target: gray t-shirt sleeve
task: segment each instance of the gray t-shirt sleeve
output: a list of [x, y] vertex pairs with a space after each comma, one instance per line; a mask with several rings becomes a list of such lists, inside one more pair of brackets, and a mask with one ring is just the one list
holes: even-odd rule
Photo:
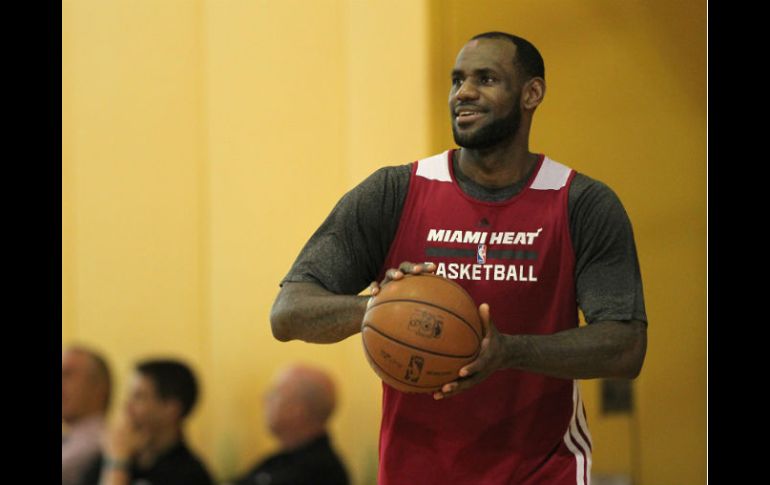
[[641, 276], [631, 222], [619, 198], [606, 184], [577, 172], [570, 187], [568, 206], [571, 235], [576, 258], [575, 274], [577, 299], [587, 323], [609, 320], [636, 320], [647, 321], [644, 303]]
[[357, 294], [376, 279], [397, 230], [408, 188], [411, 166], [407, 165], [381, 168], [343, 196], [323, 223], [307, 242], [282, 282], [311, 282], [319, 284], [330, 291], [339, 294]]

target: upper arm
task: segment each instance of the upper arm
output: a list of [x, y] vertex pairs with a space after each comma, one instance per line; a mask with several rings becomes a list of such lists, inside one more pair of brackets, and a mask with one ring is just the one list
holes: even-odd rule
[[619, 198], [609, 187], [600, 182], [578, 174], [570, 188], [570, 229], [576, 258], [575, 277], [578, 303], [588, 323], [600, 321], [647, 321], [640, 270], [631, 222]]
[[397, 229], [409, 181], [409, 165], [394, 167], [387, 167], [380, 169], [343, 196], [326, 219], [306, 243], [282, 282], [305, 282], [314, 283], [334, 293], [341, 294], [357, 294], [376, 278]]

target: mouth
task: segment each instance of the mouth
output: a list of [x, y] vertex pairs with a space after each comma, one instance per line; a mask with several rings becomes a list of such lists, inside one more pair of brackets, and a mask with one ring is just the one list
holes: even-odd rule
[[465, 108], [457, 108], [454, 112], [455, 118], [458, 125], [465, 125], [473, 123], [480, 119], [484, 116], [484, 112], [477, 109]]

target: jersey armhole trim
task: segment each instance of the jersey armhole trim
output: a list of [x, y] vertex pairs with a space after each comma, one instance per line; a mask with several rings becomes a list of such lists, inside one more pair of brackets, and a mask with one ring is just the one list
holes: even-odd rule
[[[414, 196], [414, 192], [413, 188], [417, 174], [419, 163], [419, 161], [414, 161], [410, 171], [410, 177], [406, 195], [401, 212], [401, 215], [398, 222], [398, 226], [392, 241], [385, 256], [383, 265], [386, 266], [396, 245], [399, 240], [401, 235], [404, 230], [403, 225], [407, 211], [411, 211], [412, 203], [412, 199]], [[378, 279], [382, 276], [378, 271]], [[388, 268], [383, 267], [381, 270], [387, 270]]]

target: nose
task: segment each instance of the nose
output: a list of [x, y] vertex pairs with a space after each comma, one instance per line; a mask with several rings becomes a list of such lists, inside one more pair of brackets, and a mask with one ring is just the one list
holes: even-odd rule
[[460, 86], [455, 93], [455, 97], [457, 101], [465, 101], [478, 99], [479, 95], [479, 92], [470, 80], [465, 80]]

